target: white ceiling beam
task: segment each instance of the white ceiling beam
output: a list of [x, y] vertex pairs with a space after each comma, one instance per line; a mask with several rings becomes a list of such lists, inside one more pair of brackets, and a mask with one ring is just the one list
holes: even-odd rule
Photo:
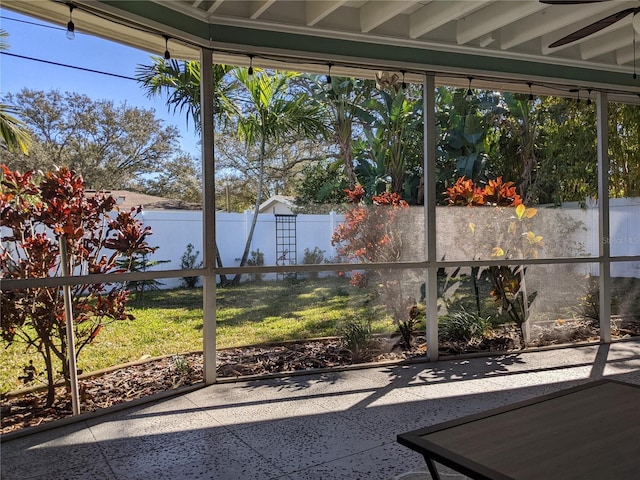
[[[549, 48], [552, 43], [565, 37], [595, 22], [597, 19], [590, 18], [574, 23], [563, 28], [541, 36], [542, 48], [542, 54], [548, 55], [579, 44], [583, 42], [625, 27], [631, 24], [632, 17], [630, 14], [628, 17], [613, 24], [608, 27], [585, 38], [559, 47]], [[624, 9], [619, 4], [600, 14], [598, 18], [604, 18], [617, 12]]]
[[467, 1], [435, 1], [421, 8], [410, 16], [410, 29], [409, 34], [410, 38], [415, 39], [447, 23], [458, 19], [467, 14], [485, 6], [489, 2]]
[[500, 34], [501, 44], [500, 46], [502, 50], [509, 50], [521, 44], [570, 25], [590, 17], [595, 21], [601, 18], [600, 14], [610, 8], [609, 2], [598, 2], [585, 5], [558, 5], [550, 6], [523, 19], [512, 23], [501, 29]]
[[221, 6], [224, 1], [225, 0], [215, 0], [210, 6], [207, 10], [207, 13], [211, 14], [212, 13], [213, 13]]
[[375, 1], [370, 1], [363, 5], [360, 10], [360, 26], [363, 33], [369, 32], [396, 16], [402, 13], [408, 8], [418, 3], [418, 0], [412, 0], [408, 1], [402, 0], [388, 1], [383, 2]]
[[582, 60], [588, 60], [617, 50], [633, 43], [634, 34], [637, 40], [638, 36], [632, 28], [628, 28], [621, 30], [617, 30], [613, 32], [594, 39], [590, 39], [582, 43], [580, 47], [580, 52]]
[[481, 47], [486, 47], [491, 44], [496, 40], [494, 36], [493, 35], [489, 33], [481, 37], [477, 40], [477, 44]]
[[456, 27], [457, 31], [456, 40], [459, 45], [466, 44], [473, 40], [486, 35], [505, 26], [512, 22], [517, 21], [541, 10], [548, 6], [539, 2], [525, 2], [499, 1], [487, 6], [475, 12], [460, 19], [457, 23]]
[[259, 18], [270, 6], [274, 4], [276, 0], [254, 0], [251, 5], [251, 10], [250, 19], [255, 20]]
[[347, 0], [334, 1], [330, 0], [320, 0], [316, 1], [305, 2], [306, 12], [306, 23], [309, 27], [314, 25], [332, 13], [337, 9], [345, 4]]
[[[620, 49], [616, 51], [616, 63], [619, 65], [633, 64], [634, 60], [637, 62], [640, 56], [637, 50], [634, 53], [634, 47], [632, 45]], [[640, 70], [640, 67], [637, 69]]]

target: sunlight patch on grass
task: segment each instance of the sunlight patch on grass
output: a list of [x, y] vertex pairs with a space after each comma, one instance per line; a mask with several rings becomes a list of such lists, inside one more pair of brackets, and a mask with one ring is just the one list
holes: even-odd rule
[[[345, 319], [372, 314], [373, 310], [368, 306], [368, 293], [348, 286], [348, 280], [335, 278], [273, 282], [246, 282], [236, 287], [218, 288], [216, 301], [217, 311], [217, 347], [221, 348], [334, 336], [337, 325]], [[202, 330], [203, 326], [202, 289], [178, 289], [146, 292], [141, 298], [132, 298], [128, 309], [136, 318], [132, 321], [114, 322], [104, 327], [93, 343], [85, 347], [78, 360], [78, 368], [86, 372], [93, 371], [145, 358], [202, 350]], [[4, 392], [22, 387], [18, 377], [31, 358], [38, 372], [44, 372], [44, 363], [33, 349], [25, 354], [25, 345], [17, 343], [2, 351], [0, 367], [0, 391]], [[373, 327], [376, 332], [389, 330], [392, 325], [381, 308]]]
[[[273, 282], [247, 282], [235, 287], [217, 289], [216, 310], [217, 321], [216, 334], [217, 348], [233, 347], [335, 336], [342, 322], [355, 318], [372, 318], [372, 330], [376, 333], [391, 333], [395, 327], [384, 307], [371, 305], [371, 294], [366, 290], [356, 289], [348, 285], [348, 279], [334, 278]], [[202, 306], [202, 289], [177, 289], [147, 292], [140, 298], [133, 298], [129, 305], [129, 311], [135, 316], [135, 320], [114, 322], [105, 326], [92, 344], [86, 346], [78, 359], [78, 367], [86, 373], [141, 359], [202, 350], [203, 311]], [[23, 385], [18, 377], [31, 358], [38, 372], [44, 372], [44, 363], [34, 348], [25, 353], [25, 345], [16, 343], [2, 351], [0, 366], [0, 392], [18, 389]]]

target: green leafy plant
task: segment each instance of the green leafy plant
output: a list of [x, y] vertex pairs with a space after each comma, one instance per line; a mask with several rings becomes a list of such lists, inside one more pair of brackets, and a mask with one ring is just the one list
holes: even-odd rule
[[[320, 249], [319, 247], [314, 247], [313, 251], [305, 247], [303, 258], [303, 264], [310, 265], [318, 265], [323, 263], [325, 251]], [[318, 278], [318, 272], [309, 272], [309, 277], [314, 279]]]
[[[167, 263], [170, 263], [170, 260], [150, 260], [147, 253], [134, 254], [130, 257], [126, 256], [120, 259], [118, 259], [117, 264], [130, 272], [142, 272], [154, 266]], [[145, 291], [157, 290], [165, 284], [155, 279], [150, 280], [141, 280], [126, 282], [122, 287], [126, 289], [134, 292], [136, 297], [141, 297]]]
[[376, 94], [371, 96], [365, 104], [367, 111], [360, 116], [363, 126], [363, 139], [352, 142], [358, 180], [370, 194], [381, 194], [385, 191], [403, 195], [405, 199], [411, 197], [409, 177], [413, 177], [411, 166], [416, 165], [416, 160], [422, 154], [419, 149], [422, 120], [422, 101], [410, 94], [410, 90], [400, 88], [400, 84], [387, 85], [382, 82]]
[[[181, 269], [194, 269], [202, 267], [203, 264], [202, 261], [198, 262], [199, 251], [194, 251], [194, 246], [190, 243], [186, 245], [186, 249], [181, 258]], [[199, 277], [195, 276], [189, 277], [182, 277], [182, 281], [183, 285], [187, 288], [194, 288], [198, 285]]]
[[[255, 251], [251, 251], [250, 257], [247, 261], [248, 266], [264, 266], [264, 253], [258, 249]], [[249, 276], [254, 280], [263, 280], [263, 274], [259, 273], [254, 273]]]
[[179, 374], [184, 375], [188, 373], [190, 369], [189, 363], [183, 355], [173, 355], [171, 358], [171, 366], [172, 370]]
[[595, 326], [599, 326], [600, 316], [600, 311], [599, 282], [598, 277], [588, 275], [585, 277], [586, 283], [582, 287], [578, 305], [576, 310], [576, 314], [587, 319], [592, 322]]
[[324, 257], [325, 251], [320, 249], [319, 247], [314, 247], [313, 251], [305, 247], [303, 258], [303, 264], [314, 265], [320, 264], [324, 261]]
[[[525, 207], [512, 182], [503, 182], [502, 177], [488, 181], [484, 187], [477, 186], [472, 180], [461, 177], [453, 187], [449, 187], [445, 193], [450, 206], [481, 207], [494, 209], [487, 215], [481, 214], [473, 216], [480, 211], [471, 211], [470, 221], [463, 228], [464, 233], [457, 239], [457, 244], [473, 258], [480, 256], [498, 259], [538, 258], [540, 249], [544, 246], [543, 237], [529, 230], [529, 221], [537, 215], [537, 209]], [[491, 265], [481, 269], [479, 273], [484, 270], [492, 284], [491, 294], [500, 310], [505, 312], [520, 329], [521, 345], [525, 347], [527, 339], [524, 326], [528, 316], [529, 307], [536, 297], [535, 292], [529, 295], [526, 289], [525, 276], [526, 268], [516, 262], [514, 266], [500, 265]], [[477, 240], [475, 235], [482, 235], [490, 242]], [[476, 282], [478, 275], [474, 273], [472, 281]]]
[[488, 334], [492, 326], [490, 317], [483, 317], [473, 312], [466, 311], [465, 309], [461, 309], [440, 318], [439, 323], [439, 331], [440, 335], [443, 339], [455, 341], [461, 341], [470, 344], [478, 343]]

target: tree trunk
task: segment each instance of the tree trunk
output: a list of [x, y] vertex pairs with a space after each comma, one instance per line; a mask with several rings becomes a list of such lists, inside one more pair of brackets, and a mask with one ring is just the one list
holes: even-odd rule
[[520, 265], [518, 273], [520, 280], [520, 288], [519, 293], [522, 299], [522, 322], [520, 326], [522, 335], [523, 344], [523, 348], [527, 346], [530, 342], [530, 326], [528, 322], [529, 314], [529, 301], [528, 294], [526, 286], [525, 268]]
[[[223, 267], [222, 259], [217, 245], [217, 240], [215, 243], [216, 261], [216, 265], [221, 268]], [[228, 281], [225, 274], [220, 274], [220, 284], [225, 287], [228, 283]]]
[[478, 280], [480, 268], [476, 266], [471, 268], [471, 275], [473, 284], [473, 288], [475, 297], [477, 312], [480, 317], [481, 313], [481, 309], [480, 294], [479, 289]]
[[[264, 161], [266, 149], [266, 141], [263, 136], [261, 140], [260, 156], [259, 161], [260, 168], [259, 169], [258, 188], [250, 230], [246, 241], [244, 250], [241, 258], [240, 267], [244, 266], [247, 262], [256, 225], [259, 213], [259, 208], [262, 201], [262, 195], [264, 175]], [[236, 274], [231, 282], [232, 285], [237, 286], [240, 282], [242, 274]]]
[[337, 107], [338, 109], [334, 133], [334, 137], [339, 149], [341, 157], [343, 161], [350, 189], [354, 188], [357, 182], [357, 178], [354, 169], [351, 149], [352, 137], [352, 121], [346, 117], [342, 108]]
[[69, 363], [67, 343], [68, 340], [65, 329], [64, 334], [60, 335], [61, 343], [61, 348], [57, 355], [61, 361], [63, 378], [66, 391], [70, 393], [71, 391], [70, 368]]
[[346, 174], [348, 179], [350, 189], [354, 188], [357, 182], [357, 178], [354, 170], [352, 157], [351, 152], [351, 138], [349, 138], [348, 143], [343, 141], [343, 139], [339, 139], [340, 148], [343, 160], [345, 167]]
[[51, 351], [49, 345], [45, 342], [44, 346], [45, 350], [43, 354], [45, 362], [46, 367], [47, 379], [47, 394], [46, 398], [45, 407], [48, 408], [52, 406], [54, 402], [55, 398], [55, 380], [53, 372], [52, 358]]

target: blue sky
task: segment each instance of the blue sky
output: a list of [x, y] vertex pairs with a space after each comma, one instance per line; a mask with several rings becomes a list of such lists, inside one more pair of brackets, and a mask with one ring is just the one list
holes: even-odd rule
[[[62, 92], [69, 91], [85, 94], [95, 100], [112, 100], [117, 106], [124, 102], [130, 105], [155, 110], [156, 117], [164, 120], [166, 125], [175, 125], [181, 132], [180, 147], [198, 158], [200, 154], [199, 138], [194, 130], [192, 121], [187, 129], [184, 114], [169, 114], [163, 98], [147, 99], [137, 82], [120, 78], [83, 71], [5, 55], [0, 55], [0, 90], [2, 94], [18, 92], [24, 88], [46, 91], [56, 89]], [[134, 78], [137, 64], [150, 64], [150, 53], [135, 49], [83, 33], [80, 25], [76, 25], [76, 35], [74, 40], [66, 39], [65, 29], [0, 7], [1, 28], [8, 32], [9, 53]], [[163, 52], [153, 52], [157, 55]]]

